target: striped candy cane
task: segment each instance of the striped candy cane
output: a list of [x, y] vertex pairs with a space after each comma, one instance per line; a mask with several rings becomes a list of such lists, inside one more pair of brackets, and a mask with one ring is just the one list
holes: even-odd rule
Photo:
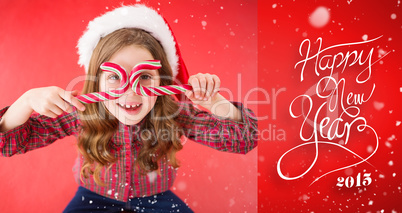
[[192, 89], [193, 88], [189, 85], [174, 85], [155, 87], [145, 87], [140, 84], [140, 79], [141, 73], [148, 69], [157, 69], [161, 68], [160, 61], [155, 60], [153, 61], [148, 61], [142, 62], [138, 64], [133, 68], [132, 73], [130, 76], [130, 83], [134, 92], [139, 95], [145, 96], [147, 97], [152, 96], [156, 96], [169, 95], [178, 94]]
[[155, 87], [145, 87], [140, 84], [140, 78], [143, 71], [149, 70], [153, 70], [160, 69], [161, 65], [159, 60], [149, 60], [140, 63], [135, 66], [131, 72], [129, 80], [127, 77], [127, 74], [124, 68], [119, 65], [114, 63], [108, 62], [103, 63], [100, 67], [103, 71], [108, 72], [112, 72], [118, 75], [121, 80], [120, 87], [115, 90], [110, 91], [106, 92], [98, 92], [81, 95], [77, 97], [80, 102], [85, 103], [92, 103], [104, 101], [117, 99], [123, 95], [128, 89], [131, 84], [132, 89], [136, 94], [148, 97], [151, 96], [157, 96], [178, 94], [193, 89], [189, 84], [181, 85], [174, 85]]

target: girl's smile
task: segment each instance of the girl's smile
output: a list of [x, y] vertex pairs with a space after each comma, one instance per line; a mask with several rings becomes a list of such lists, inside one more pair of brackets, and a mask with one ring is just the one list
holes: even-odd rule
[[121, 108], [126, 111], [127, 114], [134, 115], [138, 113], [141, 109], [142, 104], [140, 103], [136, 103], [132, 102], [132, 103], [127, 102], [125, 103], [117, 103], [117, 105]]

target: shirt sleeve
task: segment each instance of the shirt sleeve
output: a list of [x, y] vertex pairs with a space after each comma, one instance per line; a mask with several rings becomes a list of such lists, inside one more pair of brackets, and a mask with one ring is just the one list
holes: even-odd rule
[[243, 103], [232, 102], [241, 112], [242, 121], [240, 122], [214, 115], [207, 111], [201, 110], [190, 104], [179, 102], [180, 110], [177, 121], [181, 125], [183, 133], [186, 137], [194, 141], [218, 150], [228, 152], [245, 154], [257, 146], [257, 137], [258, 123], [254, 113], [250, 109], [244, 108]]
[[[30, 117], [27, 122], [15, 128], [5, 132], [0, 132], [0, 152], [2, 156], [10, 157], [16, 154], [20, 154], [49, 145], [58, 139], [71, 135], [76, 135], [78, 131], [78, 125], [77, 112], [73, 106], [74, 110], [72, 113], [64, 113], [56, 118], [51, 118], [34, 112]], [[7, 106], [0, 111], [0, 120], [8, 108]]]

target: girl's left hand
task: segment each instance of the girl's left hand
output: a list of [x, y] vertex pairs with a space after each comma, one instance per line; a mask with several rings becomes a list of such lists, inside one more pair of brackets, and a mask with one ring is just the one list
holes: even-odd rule
[[211, 103], [211, 98], [215, 97], [215, 96], [219, 91], [221, 82], [218, 76], [209, 74], [207, 72], [206, 74], [198, 73], [198, 74], [190, 76], [188, 82], [192, 87], [193, 89], [186, 92], [185, 94], [192, 102], [196, 104]]

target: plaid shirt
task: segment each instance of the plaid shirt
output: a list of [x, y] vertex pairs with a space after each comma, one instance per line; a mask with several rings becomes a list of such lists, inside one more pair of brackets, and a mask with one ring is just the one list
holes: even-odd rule
[[[103, 170], [101, 176], [106, 185], [102, 187], [96, 184], [91, 176], [83, 182], [79, 181], [79, 185], [103, 196], [125, 202], [130, 198], [148, 196], [166, 191], [172, 186], [176, 175], [176, 169], [170, 166], [166, 158], [162, 158], [159, 169], [160, 175], [156, 171], [148, 173], [147, 175], [141, 175], [136, 167], [135, 162], [141, 147], [141, 144], [137, 133], [140, 128], [140, 124], [130, 126], [119, 123], [119, 128], [112, 138], [111, 148], [117, 160], [112, 166], [109, 171]], [[177, 116], [176, 120], [183, 129], [184, 136], [194, 141], [221, 151], [245, 154], [257, 145], [256, 133], [257, 129], [257, 121], [252, 111], [243, 107], [242, 103], [232, 103], [242, 112], [242, 122], [222, 118], [194, 107], [193, 105], [179, 102], [180, 111]], [[2, 155], [7, 157], [17, 154], [21, 154], [39, 148], [44, 147], [52, 143], [56, 140], [68, 136], [73, 135], [77, 136], [81, 128], [77, 113], [77, 110], [69, 114], [65, 113], [54, 119], [35, 113], [33, 113], [28, 121], [22, 125], [6, 132], [0, 132], [0, 151]], [[8, 106], [0, 111], [0, 119], [8, 108]], [[82, 161], [83, 157], [79, 156], [79, 166], [82, 166]], [[103, 179], [104, 173], [106, 178]]]

